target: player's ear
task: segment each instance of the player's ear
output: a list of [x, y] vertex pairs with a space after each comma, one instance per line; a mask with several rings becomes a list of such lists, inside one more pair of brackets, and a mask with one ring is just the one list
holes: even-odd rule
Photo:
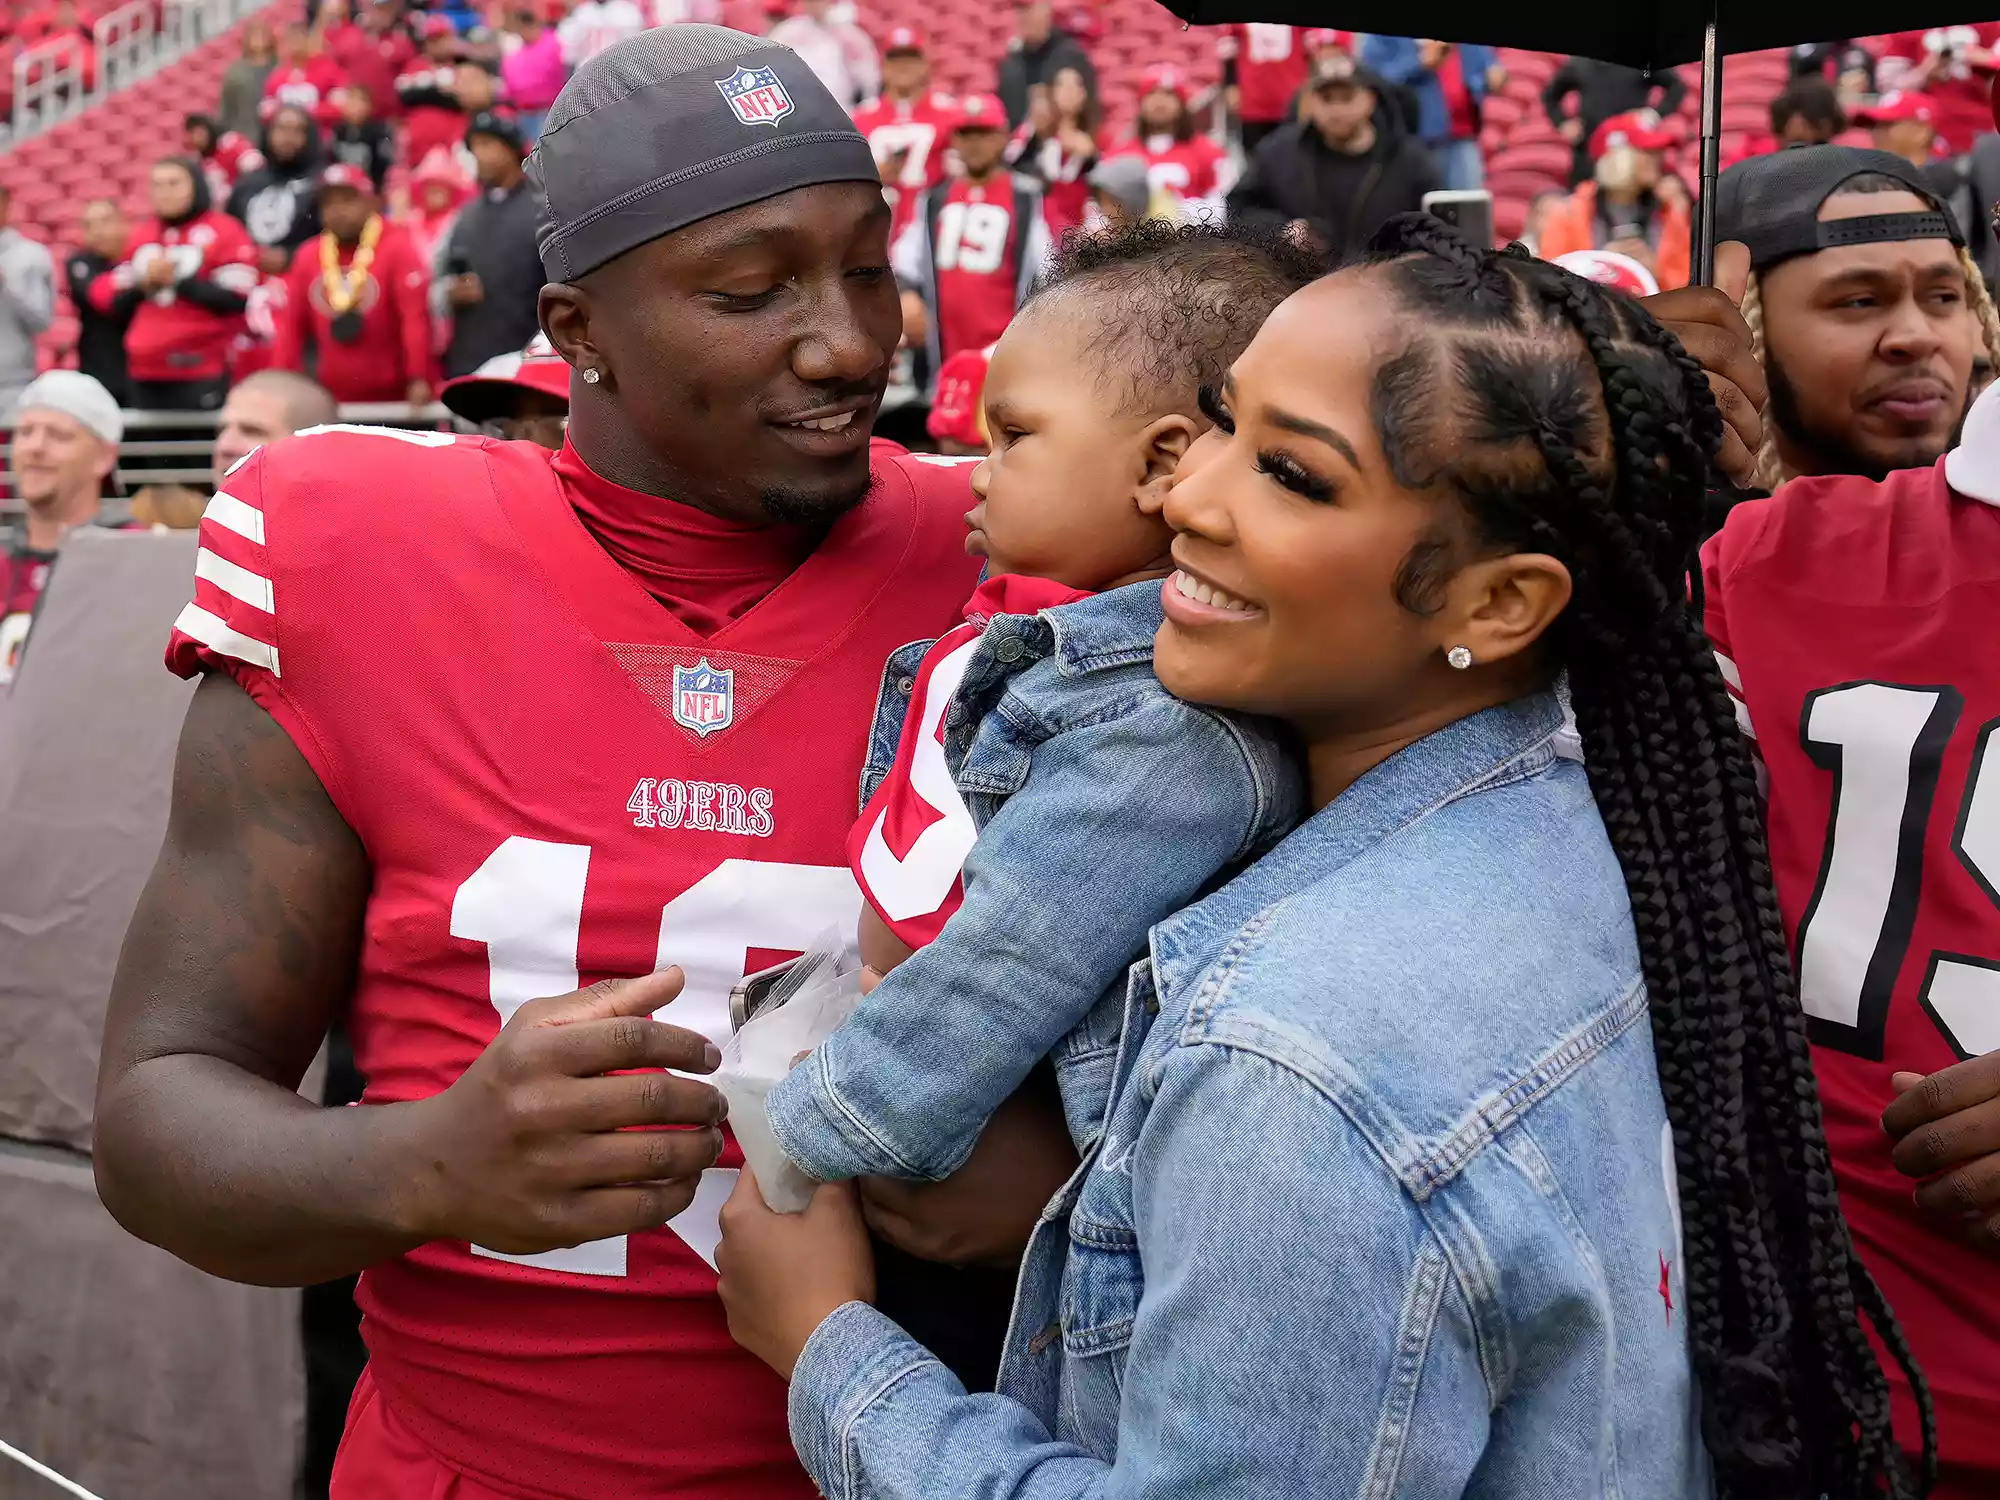
[[609, 374], [601, 351], [596, 347], [591, 334], [592, 300], [589, 292], [576, 285], [555, 283], [545, 285], [539, 294], [538, 315], [541, 329], [559, 355], [576, 371], [597, 370], [601, 378]]
[[1197, 435], [1195, 421], [1183, 415], [1172, 412], [1155, 419], [1140, 436], [1139, 441], [1143, 470], [1135, 498], [1139, 510], [1145, 515], [1157, 515], [1162, 510], [1173, 475], [1181, 458]]

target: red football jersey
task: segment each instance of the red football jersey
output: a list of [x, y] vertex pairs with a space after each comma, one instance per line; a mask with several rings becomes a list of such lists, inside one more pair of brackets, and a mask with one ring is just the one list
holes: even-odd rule
[[[322, 236], [308, 240], [297, 249], [285, 280], [287, 293], [275, 306], [273, 366], [304, 372], [308, 348], [317, 354], [313, 373], [340, 403], [402, 402], [412, 381], [432, 378], [432, 324], [428, 301], [430, 270], [401, 226], [384, 220], [372, 260], [354, 293], [353, 311], [361, 318], [358, 334], [352, 342], [343, 342], [334, 332], [335, 313], [330, 305], [322, 259]], [[359, 246], [343, 246], [337, 250], [338, 265], [349, 274]]]
[[[877, 461], [877, 486], [795, 573], [716, 635], [696, 637], [608, 557], [579, 522], [550, 453], [528, 444], [335, 426], [264, 448], [232, 472], [205, 514], [194, 591], [167, 649], [173, 671], [225, 670], [285, 727], [367, 849], [374, 872], [350, 1025], [370, 1104], [425, 1098], [452, 1084], [521, 1003], [596, 979], [681, 964], [687, 989], [660, 1017], [724, 1040], [732, 984], [832, 927], [851, 932], [860, 904], [843, 850], [884, 662], [893, 649], [951, 627], [978, 568], [962, 551], [968, 468], [915, 459]], [[719, 1209], [741, 1160], [733, 1144], [690, 1208], [661, 1230], [520, 1260], [440, 1242], [366, 1272], [360, 1291], [374, 1379], [402, 1425], [447, 1465], [522, 1497], [807, 1500], [814, 1490], [792, 1456], [781, 1381], [729, 1339], [711, 1270]], [[382, 505], [390, 494], [423, 496], [421, 505]]]
[[[939, 215], [932, 253], [937, 292], [936, 322], [940, 364], [961, 350], [980, 349], [995, 342], [1007, 326], [1017, 305], [1022, 277], [1015, 220], [1017, 202], [1011, 175], [1001, 171], [982, 184], [954, 178]], [[922, 224], [913, 224], [911, 232], [922, 233]]]
[[1900, 65], [1916, 66], [1936, 56], [1939, 63], [1922, 89], [1934, 101], [1937, 132], [1947, 154], [1968, 152], [1977, 137], [1995, 128], [1989, 90], [1995, 71], [1977, 67], [1964, 59], [1968, 50], [1991, 52], [2000, 47], [2000, 23], [1980, 23], [1901, 32], [1891, 37], [1878, 65], [1881, 86], [1885, 91], [1899, 87]]
[[346, 80], [338, 62], [325, 53], [311, 55], [303, 65], [280, 65], [266, 79], [263, 111], [266, 117], [280, 107], [290, 106], [306, 110], [323, 128], [338, 123], [340, 113], [335, 96]]
[[[256, 246], [240, 222], [226, 213], [212, 209], [180, 224], [154, 220], [141, 224], [125, 262], [92, 281], [88, 296], [99, 312], [108, 312], [118, 294], [143, 282], [149, 267], [163, 258], [171, 262], [176, 281], [198, 275], [246, 297], [257, 284]], [[139, 381], [184, 381], [217, 379], [226, 373], [231, 342], [243, 325], [243, 314], [216, 311], [187, 301], [170, 286], [149, 292], [139, 303], [125, 336], [130, 376]]]
[[924, 192], [944, 179], [945, 160], [957, 111], [951, 95], [929, 90], [916, 100], [900, 100], [882, 96], [854, 113], [855, 124], [869, 142], [878, 167], [899, 151], [903, 153], [902, 169], [894, 177], [884, 176], [884, 194], [893, 209], [892, 238], [906, 228], [919, 207]]
[[1134, 138], [1120, 148], [1116, 155], [1139, 155], [1147, 161], [1149, 189], [1193, 210], [1205, 205], [1219, 206], [1234, 178], [1225, 152], [1205, 135], [1197, 134], [1183, 141], [1168, 135]]
[[1241, 120], [1251, 123], [1280, 123], [1292, 118], [1293, 105], [1306, 80], [1308, 64], [1299, 26], [1265, 23], [1238, 23], [1224, 27], [1218, 43], [1218, 55], [1235, 62]]
[[848, 836], [847, 855], [863, 896], [900, 941], [912, 949], [930, 944], [963, 903], [962, 866], [977, 836], [972, 820], [944, 757], [945, 718], [990, 620], [1000, 614], [1030, 615], [1091, 596], [1048, 579], [1007, 573], [982, 582], [964, 609], [964, 621], [945, 633], [927, 650], [914, 677], [910, 703], [891, 768]]
[[[1768, 776], [1770, 852], [1813, 1042], [1829, 1142], [1854, 1240], [1899, 1318], [1936, 1396], [1944, 1459], [1985, 1473], [1975, 1493], [2000, 1494], [2000, 1274], [1911, 1202], [1913, 1183], [1894, 1170], [1880, 1120], [1894, 1071], [1932, 1072], [2000, 1046], [2000, 666], [1992, 630], [2000, 615], [2000, 508], [1952, 494], [1941, 464], [1874, 482], [1845, 476], [1792, 481], [1768, 499], [1739, 504], [1703, 554], [1708, 630]], [[1902, 1441], [1915, 1448], [1915, 1411], [1891, 1361]]]

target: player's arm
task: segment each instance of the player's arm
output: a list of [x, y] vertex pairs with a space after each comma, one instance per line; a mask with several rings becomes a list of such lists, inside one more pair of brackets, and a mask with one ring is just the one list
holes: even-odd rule
[[129, 928], [110, 1000], [99, 1078], [94, 1163], [101, 1198], [125, 1228], [215, 1275], [259, 1284], [304, 1285], [350, 1273], [435, 1238], [463, 1239], [522, 1254], [659, 1225], [679, 1211], [721, 1147], [718, 1130], [619, 1131], [640, 1123], [714, 1125], [723, 1116], [720, 1099], [708, 1085], [655, 1072], [605, 1078], [627, 1068], [710, 1071], [714, 1052], [701, 1036], [643, 1019], [679, 991], [678, 970], [526, 1004], [451, 1089], [420, 1103], [322, 1110], [295, 1089], [352, 986], [372, 873], [362, 847], [287, 734], [232, 680], [211, 674], [196, 691], [179, 746], [167, 838]]

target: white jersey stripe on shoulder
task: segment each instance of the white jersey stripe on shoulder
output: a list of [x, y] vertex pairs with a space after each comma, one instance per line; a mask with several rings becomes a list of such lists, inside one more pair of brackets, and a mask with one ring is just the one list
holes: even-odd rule
[[268, 614], [274, 613], [273, 588], [269, 579], [234, 563], [205, 547], [200, 547], [197, 553], [195, 572], [197, 577], [207, 579], [226, 593]]
[[194, 603], [188, 603], [175, 622], [176, 630], [222, 654], [265, 669], [275, 676], [281, 675], [277, 648], [239, 632], [218, 617]]
[[1745, 736], [1754, 741], [1757, 737], [1747, 705], [1740, 699], [1732, 695], [1730, 700], [1740, 729]]
[[212, 521], [261, 545], [265, 540], [264, 517], [262, 512], [223, 490], [217, 490], [203, 512], [203, 519]]
[[1739, 693], [1743, 690], [1741, 675], [1733, 660], [1718, 650], [1715, 655], [1721, 674], [1726, 682]]

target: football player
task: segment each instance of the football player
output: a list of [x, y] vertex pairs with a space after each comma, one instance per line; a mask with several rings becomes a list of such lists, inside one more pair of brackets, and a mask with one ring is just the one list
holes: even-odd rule
[[[708, 1084], [734, 984], [859, 913], [843, 850], [884, 660], [953, 624], [978, 568], [964, 553], [965, 470], [903, 457], [871, 463], [869, 436], [900, 331], [884, 204], [867, 142], [795, 54], [723, 28], [685, 25], [645, 32], [584, 65], [557, 103], [541, 150], [543, 327], [575, 376], [563, 449], [442, 434], [331, 427], [257, 450], [227, 477], [204, 520], [193, 594], [168, 647], [173, 670], [203, 677], [184, 731], [167, 846], [129, 934], [108, 1029], [98, 1126], [104, 1198], [127, 1226], [211, 1272], [241, 1280], [303, 1285], [365, 1268], [359, 1295], [370, 1354], [331, 1487], [343, 1499], [642, 1496], [804, 1500], [812, 1493], [787, 1440], [783, 1385], [729, 1341], [709, 1260], [738, 1156]], [[316, 1110], [293, 1091], [331, 1021], [344, 1014], [369, 1091], [361, 1108]]]

